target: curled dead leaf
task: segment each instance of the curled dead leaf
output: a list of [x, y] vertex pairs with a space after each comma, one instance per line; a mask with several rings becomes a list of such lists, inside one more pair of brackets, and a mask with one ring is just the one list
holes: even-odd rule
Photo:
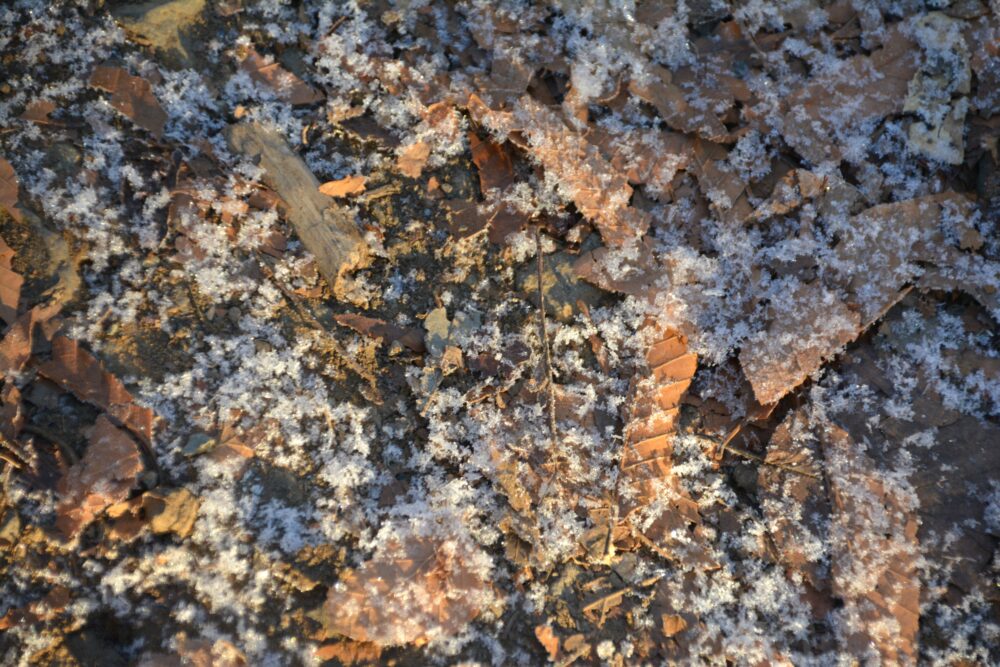
[[334, 181], [329, 181], [320, 185], [319, 190], [322, 194], [333, 197], [345, 197], [359, 194], [365, 191], [365, 185], [368, 177], [357, 175], [353, 175]]

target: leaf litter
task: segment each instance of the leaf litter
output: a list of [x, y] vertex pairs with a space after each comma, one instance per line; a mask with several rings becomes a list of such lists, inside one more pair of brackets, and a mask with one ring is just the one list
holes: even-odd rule
[[1000, 512], [995, 446], [1000, 406], [996, 137], [996, 3], [660, 3], [403, 3], [163, 2], [82, 8], [23, 0], [3, 9], [0, 43], [11, 71], [0, 91], [0, 359], [0, 567], [3, 664], [841, 664], [993, 664], [1000, 660], [996, 585]]

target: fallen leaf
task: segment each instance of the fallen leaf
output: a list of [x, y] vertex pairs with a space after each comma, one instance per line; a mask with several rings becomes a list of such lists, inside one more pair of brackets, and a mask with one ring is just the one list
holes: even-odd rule
[[89, 80], [89, 86], [112, 93], [111, 106], [159, 139], [162, 133], [168, 118], [152, 91], [150, 83], [141, 77], [129, 75], [125, 69], [102, 65], [95, 68]]
[[357, 641], [374, 643], [380, 646], [393, 646], [455, 635], [480, 613], [482, 594], [489, 586], [483, 576], [481, 559], [476, 559], [475, 546], [455, 541], [421, 536], [403, 526], [394, 526], [394, 537], [386, 541], [380, 541], [372, 558], [357, 568], [342, 571], [339, 581], [330, 589], [324, 609], [331, 630]]
[[747, 378], [753, 387], [756, 398], [763, 405], [774, 403], [804, 381], [839, 349], [856, 338], [861, 329], [861, 319], [858, 313], [851, 310], [832, 292], [818, 282], [807, 284], [800, 284], [780, 302], [771, 304], [770, 322], [767, 328], [749, 339], [740, 353], [739, 359]]
[[837, 615], [842, 619], [837, 631], [848, 652], [863, 662], [876, 661], [885, 664], [916, 664], [920, 611], [920, 578], [917, 568], [920, 552], [917, 536], [918, 521], [908, 500], [896, 486], [883, 480], [885, 475], [875, 468], [874, 463], [844, 430], [833, 424], [822, 424], [819, 436], [827, 465], [826, 477], [829, 481], [833, 516], [831, 531], [832, 592], [846, 603]]
[[376, 664], [380, 658], [382, 649], [374, 644], [346, 640], [332, 644], [327, 644], [317, 647], [315, 654], [316, 658], [321, 661], [336, 660], [342, 665], [367, 664]]
[[424, 338], [419, 329], [407, 328], [388, 323], [383, 320], [352, 313], [344, 313], [333, 316], [335, 320], [340, 324], [348, 327], [362, 334], [386, 340], [390, 343], [398, 341], [413, 351], [419, 353], [425, 352]]
[[9, 325], [14, 323], [17, 318], [21, 289], [24, 281], [23, 277], [11, 269], [11, 262], [14, 252], [1, 237], [0, 239], [0, 318]]
[[613, 168], [598, 148], [568, 126], [560, 115], [528, 96], [522, 96], [511, 113], [492, 110], [478, 97], [471, 95], [467, 107], [474, 119], [492, 130], [507, 134], [518, 132], [524, 136], [530, 153], [546, 171], [551, 172], [560, 183], [562, 189], [584, 217], [594, 222], [606, 244], [618, 246], [630, 239], [643, 236], [649, 225], [649, 215], [628, 205], [633, 194], [626, 177]]
[[21, 119], [41, 125], [51, 124], [53, 122], [49, 119], [49, 115], [56, 109], [55, 103], [50, 100], [41, 99], [33, 102], [27, 106], [25, 110], [21, 115]]
[[661, 623], [663, 634], [667, 637], [672, 637], [684, 631], [688, 626], [687, 621], [682, 617], [678, 615], [668, 614], [661, 614]]
[[11, 164], [0, 156], [0, 205], [15, 221], [20, 222], [23, 220], [21, 212], [17, 206], [19, 194], [19, 185], [17, 176]]
[[319, 186], [319, 190], [322, 194], [333, 197], [345, 197], [359, 194], [365, 191], [365, 185], [368, 178], [364, 176], [353, 175], [338, 180], [326, 182]]
[[713, 566], [701, 536], [701, 518], [697, 504], [673, 470], [673, 444], [681, 400], [690, 385], [697, 368], [697, 355], [688, 351], [686, 338], [675, 331], [669, 330], [659, 335], [646, 351], [644, 363], [649, 372], [633, 377], [627, 403], [624, 435], [625, 443], [620, 465], [619, 492], [619, 516], [625, 519], [653, 503], [668, 503], [670, 508], [655, 515], [647, 525], [636, 528], [656, 547], [673, 558], [707, 567]]
[[504, 147], [488, 139], [480, 139], [474, 132], [468, 132], [468, 138], [473, 162], [477, 167], [481, 189], [484, 193], [493, 188], [503, 189], [510, 185], [514, 180], [513, 164], [510, 156]]
[[70, 538], [75, 537], [104, 509], [125, 499], [136, 483], [136, 477], [144, 469], [139, 450], [129, 433], [115, 426], [102, 414], [97, 421], [82, 459], [72, 466], [60, 481], [57, 489], [60, 499], [57, 508], [56, 527]]
[[424, 142], [418, 141], [401, 149], [398, 155], [396, 165], [397, 170], [404, 175], [413, 178], [419, 178], [430, 156], [430, 146]]
[[271, 89], [282, 99], [294, 106], [314, 104], [323, 100], [324, 95], [304, 82], [299, 77], [285, 69], [270, 56], [262, 56], [255, 51], [251, 49], [239, 66], [255, 81]]
[[655, 107], [663, 120], [672, 128], [685, 133], [696, 134], [711, 141], [725, 141], [730, 135], [724, 124], [708, 110], [696, 108], [690, 105], [682, 89], [673, 83], [670, 71], [662, 67], [651, 67], [648, 76], [642, 81], [634, 79], [629, 82], [629, 92]]
[[39, 365], [40, 374], [71, 392], [81, 400], [93, 404], [117, 419], [147, 445], [151, 444], [154, 419], [155, 415], [151, 409], [137, 404], [119, 379], [105, 370], [100, 362], [76, 342], [59, 334], [52, 341], [52, 359]]
[[536, 637], [548, 654], [549, 660], [554, 662], [557, 658], [559, 653], [559, 646], [560, 642], [558, 637], [554, 632], [551, 625], [537, 625], [534, 630]]
[[168, 0], [155, 3], [146, 2], [116, 6], [112, 8], [112, 12], [117, 20], [124, 26], [132, 38], [165, 52], [157, 55], [177, 55], [181, 64], [189, 67], [193, 64], [188, 48], [188, 32], [200, 18], [206, 4], [206, 0]]
[[917, 71], [915, 45], [904, 36], [898, 26], [888, 29], [883, 47], [868, 55], [858, 55], [841, 62], [839, 66], [815, 78], [785, 98], [784, 139], [814, 166], [826, 160], [840, 161], [845, 138], [853, 132], [871, 133], [863, 127], [866, 123], [879, 120], [891, 114], [901, 112], [910, 80]]

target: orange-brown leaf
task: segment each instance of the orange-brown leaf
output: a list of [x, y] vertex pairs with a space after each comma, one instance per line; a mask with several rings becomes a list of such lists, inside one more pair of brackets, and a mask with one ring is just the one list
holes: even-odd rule
[[422, 172], [430, 155], [430, 147], [426, 142], [418, 141], [408, 146], [401, 151], [397, 159], [396, 167], [399, 172], [411, 178], [418, 178]]
[[14, 323], [17, 317], [21, 288], [24, 282], [23, 277], [11, 269], [11, 262], [14, 252], [1, 237], [0, 239], [0, 318], [9, 325]]
[[472, 159], [477, 168], [482, 193], [494, 188], [503, 189], [512, 183], [514, 179], [513, 163], [509, 154], [503, 146], [487, 139], [481, 139], [471, 131], [468, 135]]
[[513, 113], [492, 110], [480, 99], [474, 95], [469, 98], [468, 109], [475, 119], [489, 128], [507, 133], [518, 132], [526, 139], [529, 150], [536, 160], [561, 183], [567, 195], [583, 216], [593, 221], [608, 245], [622, 245], [626, 240], [643, 235], [650, 224], [648, 214], [628, 205], [633, 191], [625, 176], [614, 169], [598, 148], [565, 123], [561, 115], [528, 96], [522, 96]]
[[271, 58], [262, 56], [255, 51], [251, 50], [241, 64], [241, 69], [247, 73], [251, 79], [270, 88], [282, 99], [294, 106], [312, 104], [323, 101], [324, 95], [307, 84], [294, 74], [285, 69]]
[[140, 453], [129, 433], [115, 426], [102, 414], [97, 421], [82, 459], [71, 467], [60, 481], [58, 488], [60, 500], [57, 510], [56, 526], [68, 537], [73, 538], [102, 511], [108, 507], [125, 499], [135, 484], [137, 476], [143, 469]]
[[52, 340], [52, 359], [39, 366], [39, 373], [73, 393], [79, 399], [97, 406], [121, 422], [147, 445], [151, 443], [154, 415], [151, 409], [137, 405], [120, 380], [105, 370], [100, 362], [76, 342], [61, 335]]
[[419, 536], [411, 532], [405, 540], [392, 539], [380, 545], [371, 559], [356, 569], [344, 571], [336, 585], [331, 588], [324, 608], [329, 628], [354, 640], [388, 646], [417, 642], [456, 634], [478, 615], [482, 602], [477, 598], [489, 586], [480, 574], [466, 563], [467, 556], [456, 542]]
[[23, 216], [17, 206], [19, 191], [19, 185], [17, 176], [11, 164], [0, 156], [0, 208], [6, 210], [11, 217], [20, 222]]
[[[662, 333], [658, 340], [648, 348], [645, 361], [649, 374], [633, 378], [625, 430], [625, 450], [622, 457], [620, 484], [622, 489], [619, 513], [623, 518], [653, 502], [666, 499], [671, 506], [669, 511], [660, 513], [642, 533], [658, 547], [668, 552], [679, 552], [700, 566], [710, 566], [709, 556], [699, 537], [701, 519], [697, 505], [673, 470], [673, 446], [681, 399], [689, 386], [697, 367], [697, 356], [688, 351], [686, 338], [677, 332], [671, 330]], [[693, 535], [696, 539], [679, 541], [676, 535]]]
[[112, 93], [111, 104], [114, 108], [158, 139], [161, 135], [168, 117], [153, 94], [151, 84], [141, 77], [129, 75], [125, 69], [103, 65], [95, 68], [89, 82], [90, 86]]
[[324, 183], [319, 186], [319, 190], [322, 194], [333, 197], [345, 197], [359, 194], [365, 191], [365, 185], [368, 177], [357, 175], [352, 175], [341, 179]]

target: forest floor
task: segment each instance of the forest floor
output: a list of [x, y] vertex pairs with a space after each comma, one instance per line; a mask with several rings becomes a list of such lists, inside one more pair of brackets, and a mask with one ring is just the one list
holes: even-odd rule
[[154, 0], [146, 2], [12, 0], [0, 9], [0, 665], [267, 665], [1000, 664], [1000, 7], [995, 0], [684, 0], [418, 1]]

